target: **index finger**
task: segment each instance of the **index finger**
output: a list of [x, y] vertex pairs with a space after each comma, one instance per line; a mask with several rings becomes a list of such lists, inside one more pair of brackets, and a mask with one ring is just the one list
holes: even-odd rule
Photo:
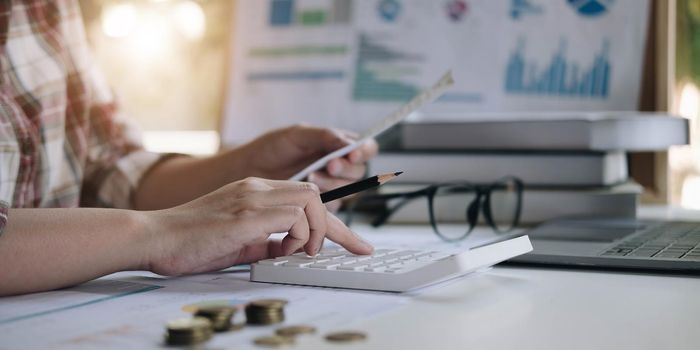
[[349, 252], [360, 255], [368, 255], [372, 253], [374, 249], [372, 245], [362, 239], [354, 233], [339, 219], [331, 213], [327, 213], [328, 220], [327, 218], [328, 227], [326, 237], [348, 250]]

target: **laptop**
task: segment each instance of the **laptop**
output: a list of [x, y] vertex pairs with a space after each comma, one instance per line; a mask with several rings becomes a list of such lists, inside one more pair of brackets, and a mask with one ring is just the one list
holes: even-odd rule
[[700, 222], [664, 221], [652, 221], [629, 219], [565, 219], [545, 223], [527, 231], [533, 246], [533, 252], [513, 258], [508, 262], [521, 263], [623, 269], [662, 270], [694, 274], [700, 274]]

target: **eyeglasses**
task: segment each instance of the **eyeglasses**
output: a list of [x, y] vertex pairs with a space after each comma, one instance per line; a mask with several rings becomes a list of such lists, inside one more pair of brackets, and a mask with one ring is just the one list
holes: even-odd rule
[[391, 216], [410, 203], [423, 197], [427, 198], [428, 210], [430, 223], [434, 231], [441, 239], [451, 242], [465, 239], [478, 223], [479, 213], [483, 214], [484, 221], [498, 233], [508, 232], [518, 225], [522, 207], [523, 182], [515, 177], [506, 177], [490, 184], [480, 185], [464, 182], [459, 182], [435, 184], [415, 191], [408, 192], [371, 195], [362, 197], [348, 208], [348, 214], [346, 218], [346, 224], [350, 225], [353, 217], [353, 213], [358, 206], [374, 203], [385, 203], [385, 208], [370, 222], [375, 227], [384, 224]]

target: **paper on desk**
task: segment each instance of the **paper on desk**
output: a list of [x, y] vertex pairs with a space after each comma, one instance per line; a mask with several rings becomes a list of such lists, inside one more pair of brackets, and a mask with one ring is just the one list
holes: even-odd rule
[[[115, 274], [72, 289], [14, 297], [0, 298], [0, 315], [6, 322], [0, 323], [0, 349], [12, 348], [32, 349], [36, 348], [63, 349], [97, 348], [102, 349], [162, 349], [165, 323], [171, 319], [190, 316], [182, 307], [204, 302], [221, 301], [240, 307], [250, 300], [262, 298], [282, 298], [290, 301], [285, 310], [286, 324], [308, 324], [317, 327], [320, 332], [345, 328], [351, 324], [400, 307], [409, 299], [403, 295], [257, 283], [247, 281], [250, 275], [246, 272], [206, 274], [170, 279], [143, 272], [127, 272]], [[247, 327], [237, 332], [218, 334], [207, 344], [207, 348], [222, 348], [255, 349], [252, 341], [255, 337], [271, 334], [273, 327]], [[242, 322], [242, 313], [238, 312], [234, 322]]]
[[449, 88], [455, 83], [451, 71], [447, 71], [439, 80], [430, 87], [424, 90], [408, 102], [384, 118], [361, 135], [358, 140], [346, 146], [328, 154], [313, 163], [290, 178], [293, 181], [299, 181], [307, 177], [309, 174], [322, 168], [332, 159], [343, 157], [371, 138], [375, 138], [390, 128], [403, 120], [409, 115], [424, 105], [433, 101], [438, 98]]
[[34, 318], [50, 315], [90, 305], [102, 303], [140, 293], [145, 293], [162, 287], [150, 284], [136, 283], [114, 280], [98, 280], [72, 288], [49, 292], [32, 294], [0, 299], [0, 326]]

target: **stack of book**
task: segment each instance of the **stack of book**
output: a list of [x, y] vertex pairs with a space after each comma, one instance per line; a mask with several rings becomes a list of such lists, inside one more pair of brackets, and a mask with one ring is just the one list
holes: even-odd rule
[[[631, 113], [590, 113], [508, 119], [503, 117], [480, 121], [424, 121], [404, 123], [395, 132], [397, 139], [382, 147], [382, 151], [370, 164], [370, 173], [405, 171], [402, 175], [380, 189], [380, 193], [404, 192], [443, 182], [463, 181], [480, 184], [492, 182], [506, 176], [516, 176], [525, 183], [521, 223], [532, 224], [563, 217], [634, 217], [642, 187], [629, 177], [627, 152], [666, 150], [669, 146], [688, 143], [688, 120], [659, 114]], [[425, 200], [415, 200], [392, 215], [392, 222], [427, 222], [428, 214]]]

